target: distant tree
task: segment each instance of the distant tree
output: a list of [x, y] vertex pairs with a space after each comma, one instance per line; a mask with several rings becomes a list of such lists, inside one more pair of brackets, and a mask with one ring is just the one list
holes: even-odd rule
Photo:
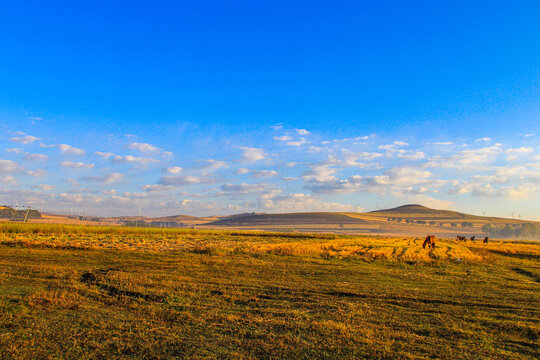
[[482, 231], [487, 234], [494, 235], [496, 235], [498, 229], [491, 224], [486, 224], [482, 226]]
[[451, 224], [452, 227], [457, 227], [457, 223], [454, 222], [452, 223]]
[[504, 228], [500, 231], [500, 235], [504, 237], [511, 237], [515, 235], [514, 229], [512, 228], [510, 224], [506, 224]]
[[429, 225], [431, 226], [435, 226], [436, 225], [436, 221], [432, 220], [433, 221], [430, 221]]
[[344, 224], [339, 224], [340, 229], [341, 228], [344, 228]]

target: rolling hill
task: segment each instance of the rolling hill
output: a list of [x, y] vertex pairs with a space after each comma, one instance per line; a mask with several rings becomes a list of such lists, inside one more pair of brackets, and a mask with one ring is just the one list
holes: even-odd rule
[[222, 220], [216, 221], [207, 224], [205, 225], [218, 226], [260, 226], [271, 225], [275, 226], [286, 225], [296, 225], [349, 224], [367, 224], [367, 221], [359, 218], [354, 218], [342, 213], [320, 212], [311, 212], [309, 213], [296, 213], [274, 214], [256, 214], [237, 217], [233, 217]]

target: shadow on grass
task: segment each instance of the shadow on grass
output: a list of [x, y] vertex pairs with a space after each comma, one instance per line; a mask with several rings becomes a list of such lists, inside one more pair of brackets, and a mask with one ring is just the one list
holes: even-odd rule
[[82, 274], [80, 278], [80, 282], [84, 283], [90, 286], [97, 286], [101, 290], [105, 291], [111, 296], [123, 296], [131, 298], [135, 298], [153, 302], [162, 302], [166, 300], [166, 296], [151, 294], [146, 294], [139, 292], [119, 289], [118, 287], [113, 286], [105, 284], [99, 280], [100, 275], [104, 275], [110, 271], [114, 271], [118, 269], [106, 269], [102, 270], [98, 270], [94, 273], [90, 272], [86, 272]]

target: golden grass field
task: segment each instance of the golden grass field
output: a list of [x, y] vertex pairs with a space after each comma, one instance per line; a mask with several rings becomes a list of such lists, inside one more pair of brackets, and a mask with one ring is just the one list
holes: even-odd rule
[[423, 237], [371, 236], [136, 228], [44, 224], [0, 223], [0, 359], [347, 359], [535, 359], [539, 357], [540, 313], [540, 243], [519, 241], [459, 242], [453, 239], [438, 239], [435, 250], [422, 249]]

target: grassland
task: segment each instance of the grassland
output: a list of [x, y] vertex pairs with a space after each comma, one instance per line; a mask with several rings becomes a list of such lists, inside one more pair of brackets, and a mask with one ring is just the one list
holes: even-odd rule
[[434, 251], [421, 249], [422, 239], [411, 237], [391, 237], [291, 234], [250, 232], [187, 230], [0, 223], [0, 358], [5, 359], [255, 359], [433, 359], [535, 359], [539, 357], [540, 311], [540, 244], [533, 242], [492, 242], [488, 244], [439, 240]]

